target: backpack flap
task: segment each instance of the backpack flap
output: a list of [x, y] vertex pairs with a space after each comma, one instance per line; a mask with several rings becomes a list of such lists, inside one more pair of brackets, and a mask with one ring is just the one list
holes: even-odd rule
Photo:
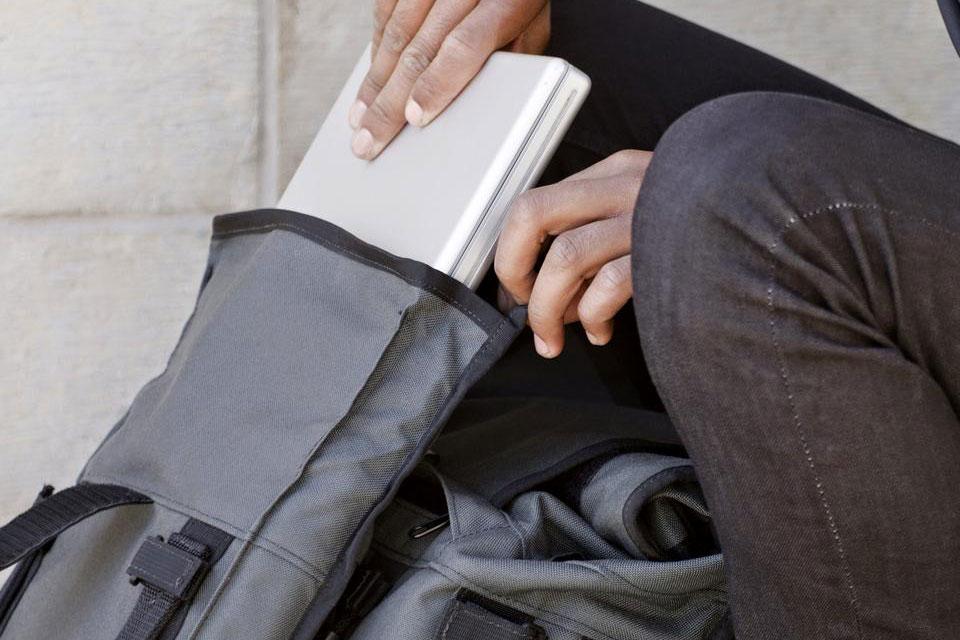
[[[389, 255], [316, 218], [286, 211], [264, 210], [216, 218], [209, 262], [195, 309], [164, 372], [146, 386], [85, 467], [80, 481], [125, 487], [152, 499], [148, 517], [138, 516], [136, 525], [98, 517], [100, 539], [61, 536], [52, 549], [66, 558], [117, 552], [123, 559], [91, 569], [105, 602], [113, 600], [109, 614], [77, 605], [76, 594], [55, 587], [69, 582], [69, 564], [45, 562], [38, 571], [44, 593], [28, 589], [11, 620], [12, 637], [117, 639], [143, 586], [130, 586], [125, 572], [149, 536], [168, 536], [190, 519], [217, 529], [236, 541], [207, 577], [176, 638], [311, 638], [343, 591], [370, 535], [372, 522], [425, 451], [467, 388], [493, 364], [523, 327], [522, 309], [505, 318], [465, 287], [425, 265]], [[62, 607], [80, 617], [100, 618], [98, 631], [38, 628], [37, 616], [19, 614], [19, 609]], [[109, 548], [112, 527], [134, 531], [131, 542]], [[153, 547], [150, 558], [170, 557], [171, 563], [192, 564], [179, 552]]]

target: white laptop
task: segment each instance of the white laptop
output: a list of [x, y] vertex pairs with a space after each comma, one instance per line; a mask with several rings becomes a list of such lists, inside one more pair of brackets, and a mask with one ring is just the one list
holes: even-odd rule
[[408, 126], [373, 162], [357, 159], [350, 150], [353, 132], [348, 123], [348, 112], [370, 63], [368, 51], [361, 58], [280, 201], [277, 207], [320, 217], [347, 230], [364, 241], [396, 255], [424, 262], [475, 289], [490, 266], [497, 238], [513, 199], [536, 182], [589, 92], [590, 80], [581, 72], [559, 58], [496, 52], [461, 96], [425, 129]]

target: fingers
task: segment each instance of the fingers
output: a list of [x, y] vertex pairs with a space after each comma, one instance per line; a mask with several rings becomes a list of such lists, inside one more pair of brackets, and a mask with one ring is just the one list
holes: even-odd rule
[[353, 141], [353, 151], [358, 157], [369, 159], [375, 158], [406, 124], [405, 106], [413, 86], [437, 54], [446, 36], [476, 5], [477, 0], [437, 0], [427, 15], [419, 29], [400, 54], [389, 78], [372, 101], [363, 102], [368, 97], [365, 92], [375, 87], [380, 77], [372, 69], [365, 88], [361, 89], [360, 104], [367, 104], [368, 108], [359, 107], [360, 115]]
[[[378, 19], [384, 22], [378, 38], [375, 30], [375, 46], [376, 51], [369, 70], [358, 92], [357, 101], [350, 110], [349, 118], [352, 128], [358, 128], [363, 114], [376, 98], [385, 86], [397, 65], [401, 54], [413, 39], [433, 5], [433, 0], [377, 0]], [[390, 13], [386, 14], [388, 8]]]
[[542, 54], [548, 46], [551, 34], [551, 5], [548, 1], [542, 8], [540, 12], [523, 32], [508, 45], [507, 50], [517, 53], [536, 54]]
[[435, 58], [419, 77], [411, 92], [404, 110], [407, 122], [416, 126], [425, 126], [438, 116], [462, 91], [480, 70], [491, 54], [516, 39], [537, 16], [542, 8], [542, 3], [528, 0], [481, 0], [474, 10], [446, 36]]
[[586, 289], [577, 306], [577, 317], [582, 324], [590, 342], [595, 345], [605, 345], [611, 340], [613, 333], [613, 318], [631, 298], [633, 294], [630, 255], [625, 255], [602, 266]]
[[[631, 175], [636, 182], [637, 190], [653, 157], [653, 152], [634, 150], [621, 150], [609, 156], [603, 160], [563, 180], [564, 182], [571, 181], [595, 179], [626, 175]], [[629, 208], [633, 208], [633, 202]]]
[[375, 59], [382, 40], [385, 27], [397, 3], [397, 0], [376, 0], [374, 4], [374, 27], [371, 50], [371, 61]]
[[[529, 300], [537, 276], [536, 267], [543, 246], [547, 238], [586, 223], [632, 211], [639, 188], [639, 181], [635, 175], [625, 174], [586, 180], [568, 180], [557, 184], [528, 191], [517, 199], [508, 217], [500, 237], [494, 263], [495, 272], [509, 295], [522, 304]], [[604, 168], [597, 164], [594, 174], [612, 168], [609, 162]]]
[[565, 232], [559, 235], [549, 249], [531, 292], [528, 308], [528, 321], [535, 335], [537, 349], [544, 357], [553, 357], [563, 350], [564, 333], [563, 329], [565, 313], [586, 281], [594, 277], [605, 264], [628, 254], [630, 250], [630, 230], [631, 218], [628, 214], [594, 222]]

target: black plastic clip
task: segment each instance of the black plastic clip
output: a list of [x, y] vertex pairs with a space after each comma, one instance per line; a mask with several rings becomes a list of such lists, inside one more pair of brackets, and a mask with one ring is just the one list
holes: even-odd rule
[[179, 600], [188, 600], [209, 569], [209, 564], [204, 558], [206, 547], [199, 546], [203, 549], [197, 554], [178, 547], [159, 536], [146, 538], [127, 570], [131, 584], [137, 585], [142, 582], [170, 595]]

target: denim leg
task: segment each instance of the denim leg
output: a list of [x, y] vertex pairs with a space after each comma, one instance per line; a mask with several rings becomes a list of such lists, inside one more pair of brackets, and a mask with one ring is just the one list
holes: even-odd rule
[[899, 639], [960, 637], [960, 306], [960, 147], [865, 113], [812, 98], [764, 92], [731, 96], [708, 102], [679, 119], [662, 138], [638, 200], [634, 228], [635, 309], [644, 353], [661, 397], [694, 461], [712, 509], [728, 565], [737, 638], [842, 638]]

